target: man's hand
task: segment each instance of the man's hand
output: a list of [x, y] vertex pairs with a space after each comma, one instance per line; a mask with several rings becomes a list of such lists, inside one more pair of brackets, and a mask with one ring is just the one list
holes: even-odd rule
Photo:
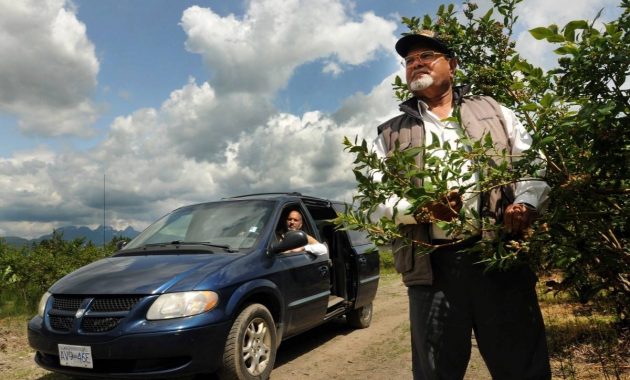
[[537, 216], [536, 210], [524, 204], [512, 204], [507, 206], [504, 212], [504, 227], [508, 233], [517, 234], [522, 234], [532, 223]]
[[451, 191], [443, 198], [441, 202], [431, 202], [425, 206], [421, 212], [416, 213], [416, 219], [420, 222], [430, 222], [434, 220], [451, 221], [457, 217], [463, 203], [460, 194], [455, 190]]

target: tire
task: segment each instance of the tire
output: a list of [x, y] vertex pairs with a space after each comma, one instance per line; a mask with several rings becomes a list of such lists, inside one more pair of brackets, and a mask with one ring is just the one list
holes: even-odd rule
[[217, 374], [220, 380], [263, 380], [268, 379], [273, 368], [276, 356], [277, 338], [275, 324], [272, 316], [266, 307], [260, 304], [251, 304], [244, 308], [235, 320], [227, 338], [223, 359], [223, 366]]
[[371, 323], [373, 312], [373, 303], [368, 304], [355, 310], [350, 311], [346, 316], [348, 325], [352, 327], [352, 328], [361, 329], [369, 327]]

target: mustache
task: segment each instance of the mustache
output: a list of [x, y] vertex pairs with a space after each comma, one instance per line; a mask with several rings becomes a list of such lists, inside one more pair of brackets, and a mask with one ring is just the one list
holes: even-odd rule
[[421, 74], [429, 74], [429, 71], [425, 69], [421, 68], [419, 69], [415, 69], [417, 70], [412, 71], [412, 76], [414, 76], [420, 73]]

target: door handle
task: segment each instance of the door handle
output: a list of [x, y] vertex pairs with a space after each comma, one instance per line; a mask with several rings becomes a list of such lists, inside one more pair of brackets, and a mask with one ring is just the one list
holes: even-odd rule
[[319, 268], [320, 274], [322, 278], [327, 278], [329, 274], [329, 270], [328, 266], [320, 266]]

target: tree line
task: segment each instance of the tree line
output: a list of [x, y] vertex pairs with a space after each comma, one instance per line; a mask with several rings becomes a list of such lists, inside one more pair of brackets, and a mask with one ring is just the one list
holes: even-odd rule
[[57, 280], [76, 269], [92, 262], [112, 255], [119, 240], [129, 240], [125, 238], [116, 237], [105, 246], [96, 245], [81, 238], [70, 240], [64, 240], [62, 234], [55, 231], [50, 238], [22, 247], [13, 247], [0, 238], [0, 316], [15, 314], [32, 313], [36, 308], [41, 295]]

